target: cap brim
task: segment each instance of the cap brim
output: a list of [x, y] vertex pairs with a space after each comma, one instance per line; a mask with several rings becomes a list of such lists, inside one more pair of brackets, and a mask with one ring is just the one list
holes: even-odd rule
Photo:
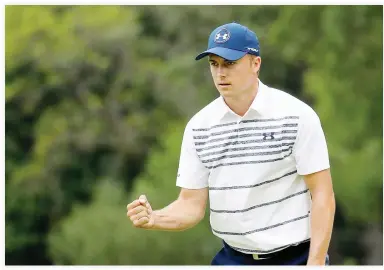
[[235, 61], [245, 56], [247, 53], [242, 51], [234, 50], [226, 48], [220, 47], [215, 47], [201, 53], [197, 56], [196, 56], [195, 60], [199, 60], [210, 54], [213, 54], [223, 58], [227, 60], [234, 61]]

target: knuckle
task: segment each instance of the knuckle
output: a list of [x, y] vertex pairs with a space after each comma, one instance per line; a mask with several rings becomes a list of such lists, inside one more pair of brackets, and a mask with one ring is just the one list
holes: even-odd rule
[[144, 224], [148, 222], [148, 218], [146, 217], [141, 217], [139, 221], [140, 221], [140, 224]]
[[133, 215], [139, 213], [139, 208], [135, 207], [135, 208], [129, 210], [130, 215]]
[[134, 220], [133, 223], [134, 226], [137, 227], [139, 226], [139, 224], [138, 220]]
[[128, 204], [127, 205], [127, 209], [132, 209], [136, 203], [136, 200], [132, 202]]

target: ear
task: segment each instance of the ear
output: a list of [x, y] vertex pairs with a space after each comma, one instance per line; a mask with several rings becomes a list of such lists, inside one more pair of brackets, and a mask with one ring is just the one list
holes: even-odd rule
[[259, 56], [252, 56], [252, 65], [253, 71], [255, 74], [259, 72], [261, 65], [261, 57]]

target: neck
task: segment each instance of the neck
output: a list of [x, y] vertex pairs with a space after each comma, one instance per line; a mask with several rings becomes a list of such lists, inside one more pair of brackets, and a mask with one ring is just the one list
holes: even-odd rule
[[225, 102], [230, 109], [235, 113], [240, 116], [244, 116], [246, 112], [247, 112], [258, 92], [259, 84], [258, 80], [253, 87], [248, 91], [246, 91], [240, 95], [233, 97], [226, 97], [224, 98]]

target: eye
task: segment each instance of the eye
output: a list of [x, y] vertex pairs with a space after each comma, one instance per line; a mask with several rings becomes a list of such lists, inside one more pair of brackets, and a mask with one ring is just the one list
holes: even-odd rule
[[236, 62], [234, 61], [228, 61], [227, 60], [226, 65], [230, 66], [236, 64]]
[[212, 66], [216, 66], [219, 65], [215, 62], [210, 62], [210, 65]]

